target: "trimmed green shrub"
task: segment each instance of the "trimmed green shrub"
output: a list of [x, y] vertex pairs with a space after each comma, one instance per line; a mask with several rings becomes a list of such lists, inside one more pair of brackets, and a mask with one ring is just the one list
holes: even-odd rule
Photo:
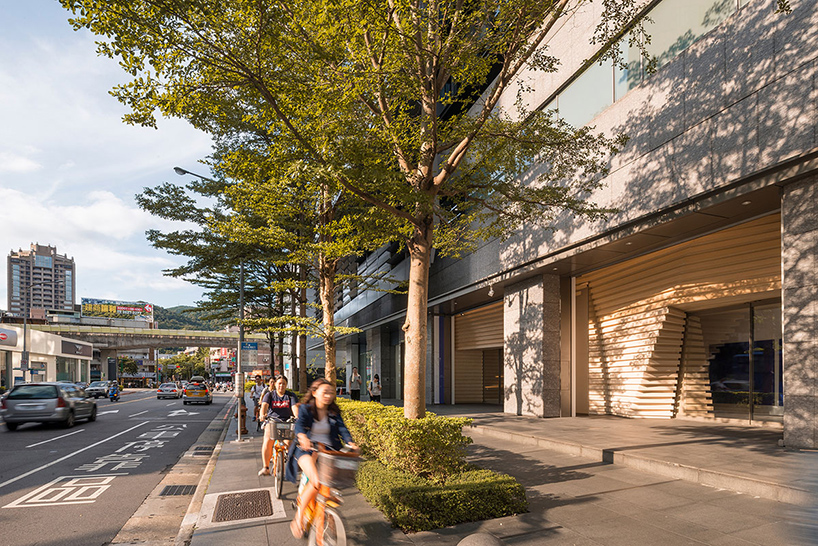
[[415, 532], [445, 527], [461, 523], [501, 517], [526, 512], [528, 506], [523, 486], [512, 477], [472, 466], [449, 476], [445, 483], [436, 483], [418, 476], [392, 469], [376, 461], [366, 461], [361, 464], [357, 478], [357, 485], [364, 497], [377, 508], [397, 527], [406, 532]]
[[462, 433], [462, 428], [470, 424], [472, 420], [465, 418], [448, 418], [429, 413], [423, 419], [411, 420], [404, 418], [402, 409], [370, 402], [339, 400], [345, 423], [366, 457], [375, 458], [388, 467], [440, 482], [444, 481], [451, 474], [462, 471], [465, 467], [465, 447], [473, 441]]

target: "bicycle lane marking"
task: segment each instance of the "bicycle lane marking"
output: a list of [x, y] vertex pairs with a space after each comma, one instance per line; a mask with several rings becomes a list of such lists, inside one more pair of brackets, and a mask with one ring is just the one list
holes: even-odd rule
[[35, 473], [50, 467], [95, 447], [134, 430], [151, 422], [149, 421], [145, 421], [121, 432], [78, 450], [49, 463], [43, 465], [30, 471], [16, 477], [8, 480], [0, 484], [0, 488], [4, 487], [29, 476]]

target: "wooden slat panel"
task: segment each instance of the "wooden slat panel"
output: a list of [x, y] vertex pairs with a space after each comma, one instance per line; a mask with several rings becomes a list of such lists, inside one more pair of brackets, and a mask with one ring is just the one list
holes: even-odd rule
[[501, 377], [502, 351], [498, 349], [489, 349], [483, 351], [483, 403], [497, 404], [501, 403]]
[[502, 348], [504, 341], [503, 318], [503, 302], [502, 301], [460, 314], [455, 316], [455, 349], [460, 350], [468, 350], [492, 348]]
[[[745, 301], [780, 289], [780, 216], [776, 214], [755, 220], [585, 275], [578, 280], [578, 285], [587, 286], [589, 291], [589, 403], [591, 412], [650, 418], [669, 418], [678, 413], [706, 415], [713, 411], [709, 390], [708, 361], [701, 327], [696, 318], [686, 322], [686, 310], [718, 307], [721, 302]], [[708, 332], [708, 337], [720, 334]]]
[[480, 350], [455, 350], [455, 378], [454, 382], [455, 390], [455, 403], [459, 404], [464, 403], [483, 403], [483, 352]]

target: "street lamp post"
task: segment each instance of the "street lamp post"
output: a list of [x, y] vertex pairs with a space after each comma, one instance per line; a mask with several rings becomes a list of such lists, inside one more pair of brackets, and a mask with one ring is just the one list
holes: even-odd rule
[[[244, 400], [244, 372], [242, 368], [242, 345], [244, 341], [244, 328], [243, 324], [244, 316], [244, 260], [240, 260], [240, 282], [239, 323], [239, 338], [236, 356], [235, 392], [235, 396], [239, 399], [239, 403], [237, 411], [237, 441], [241, 442], [241, 430], [243, 425], [241, 413], [242, 413], [242, 403]], [[176, 174], [181, 176], [188, 175], [194, 176], [200, 179], [211, 182], [216, 182], [209, 178], [190, 171], [186, 169], [176, 166], [173, 169]]]

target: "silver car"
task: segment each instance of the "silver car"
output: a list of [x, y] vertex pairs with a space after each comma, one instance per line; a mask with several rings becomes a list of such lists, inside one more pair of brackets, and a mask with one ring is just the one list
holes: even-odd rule
[[101, 397], [103, 398], [107, 396], [108, 388], [108, 381], [93, 381], [89, 386], [85, 388], [86, 395], [90, 397], [97, 398]]
[[15, 386], [0, 403], [0, 414], [3, 418], [9, 431], [15, 431], [19, 425], [28, 422], [60, 422], [66, 427], [72, 427], [78, 419], [86, 419], [90, 422], [96, 420], [97, 412], [96, 402], [87, 396], [83, 390], [73, 384], [54, 382], [24, 384]]
[[170, 398], [176, 399], [182, 396], [182, 389], [178, 387], [175, 383], [164, 383], [160, 385], [157, 391], [157, 399]]

